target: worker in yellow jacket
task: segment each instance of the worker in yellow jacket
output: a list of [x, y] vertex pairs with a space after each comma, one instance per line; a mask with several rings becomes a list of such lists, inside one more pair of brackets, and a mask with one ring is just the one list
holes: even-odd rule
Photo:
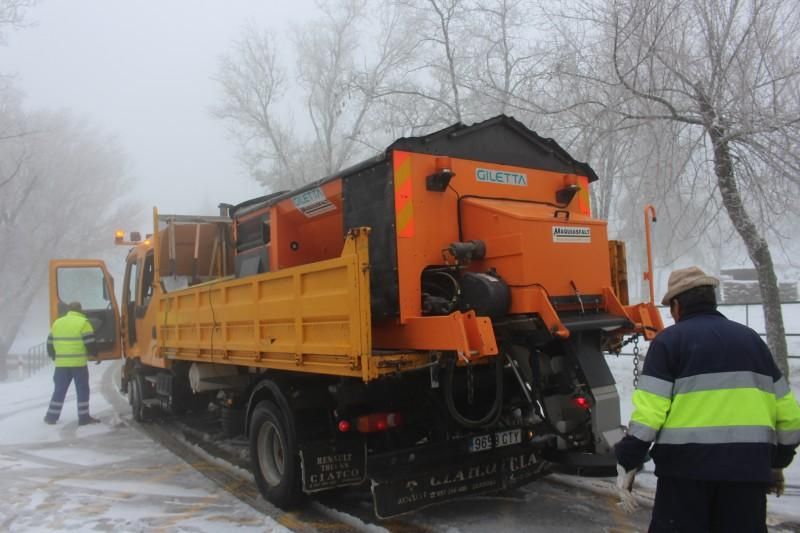
[[59, 418], [70, 383], [74, 380], [77, 395], [78, 425], [98, 423], [98, 419], [91, 417], [89, 411], [89, 375], [87, 366], [88, 356], [97, 356], [97, 351], [94, 330], [89, 320], [82, 312], [82, 305], [78, 302], [73, 302], [67, 305], [67, 313], [53, 323], [47, 342], [48, 354], [55, 363], [54, 381], [55, 387], [44, 421], [48, 424], [55, 424]]

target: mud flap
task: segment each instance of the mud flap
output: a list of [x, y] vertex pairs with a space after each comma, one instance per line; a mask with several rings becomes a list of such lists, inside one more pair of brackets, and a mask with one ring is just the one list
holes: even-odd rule
[[620, 417], [620, 404], [615, 381], [602, 352], [600, 348], [600, 331], [582, 331], [571, 336], [570, 341], [577, 360], [583, 372], [592, 394], [594, 402], [592, 409], [592, 430], [595, 440], [594, 445], [596, 453], [604, 454], [610, 452], [614, 444], [620, 440], [623, 435]]
[[533, 449], [517, 448], [470, 456], [448, 467], [435, 469], [409, 477], [393, 480], [373, 480], [372, 487], [376, 515], [381, 518], [386, 518], [456, 498], [512, 488], [526, 484], [544, 473], [546, 462], [541, 461]]
[[300, 452], [303, 492], [310, 493], [346, 486], [358, 485], [364, 482], [366, 478], [366, 445], [362, 442], [341, 442], [336, 444], [330, 443], [311, 443], [301, 447]]

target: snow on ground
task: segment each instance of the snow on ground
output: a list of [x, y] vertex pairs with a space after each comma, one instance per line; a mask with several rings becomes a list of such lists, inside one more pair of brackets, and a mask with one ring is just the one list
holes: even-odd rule
[[52, 391], [52, 366], [25, 380], [0, 384], [0, 492], [0, 531], [22, 532], [37, 531], [112, 531], [116, 533], [145, 531], [240, 532], [288, 531], [282, 526], [220, 489], [191, 466], [126, 423], [130, 414], [118, 415], [100, 392], [103, 373], [110, 371], [110, 362], [100, 366], [90, 365], [92, 388], [91, 413], [102, 420], [101, 424], [78, 427], [77, 422], [77, 402], [73, 386], [67, 396], [59, 423], [54, 426], [44, 424], [43, 419]]

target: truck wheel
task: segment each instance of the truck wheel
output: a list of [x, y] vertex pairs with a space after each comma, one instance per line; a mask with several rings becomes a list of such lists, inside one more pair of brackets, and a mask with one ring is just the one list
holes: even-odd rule
[[281, 508], [289, 508], [300, 502], [302, 495], [300, 484], [300, 471], [299, 456], [294, 435], [289, 432], [284, 413], [271, 401], [262, 401], [254, 409], [249, 439], [252, 466], [257, 484], [264, 498]]
[[150, 414], [149, 409], [144, 402], [144, 378], [139, 375], [135, 375], [128, 383], [129, 404], [131, 405], [133, 418], [138, 422], [144, 422], [148, 420]]

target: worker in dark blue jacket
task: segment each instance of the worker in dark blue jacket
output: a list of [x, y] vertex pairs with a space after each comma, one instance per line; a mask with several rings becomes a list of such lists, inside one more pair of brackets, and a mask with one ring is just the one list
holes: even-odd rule
[[717, 311], [715, 291], [718, 281], [695, 266], [674, 271], [669, 278], [668, 290], [662, 303], [669, 306], [676, 323], [662, 331], [651, 343], [633, 400], [634, 408], [627, 434], [615, 447], [619, 473], [618, 486], [630, 490], [635, 473], [650, 451], [658, 479], [650, 532], [766, 532], [766, 495], [769, 488], [782, 492], [782, 469], [789, 465], [800, 442], [800, 407], [762, 339], [751, 329], [726, 318]]

